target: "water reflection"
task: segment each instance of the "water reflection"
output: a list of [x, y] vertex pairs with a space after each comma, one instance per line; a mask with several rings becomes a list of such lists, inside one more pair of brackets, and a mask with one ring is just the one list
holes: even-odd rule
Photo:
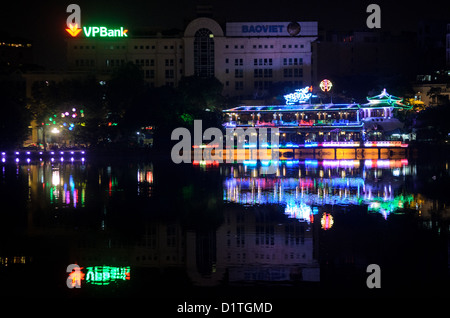
[[[73, 291], [65, 286], [68, 264], [77, 264], [85, 270], [90, 283], [81, 282], [81, 292], [91, 296], [106, 290], [120, 290], [110, 287], [119, 284], [130, 293], [150, 293], [149, 283], [163, 295], [171, 295], [175, 287], [179, 293], [191, 286], [259, 286], [263, 285], [295, 286], [307, 283], [335, 284], [342, 278], [349, 287], [355, 287], [349, 281], [362, 282], [360, 288], [365, 288], [366, 266], [374, 262], [383, 268], [384, 286], [397, 286], [408, 281], [409, 274], [420, 272], [433, 281], [448, 275], [448, 197], [437, 191], [448, 185], [449, 175], [448, 164], [428, 166], [403, 160], [329, 160], [281, 161], [276, 175], [265, 175], [265, 167], [253, 163], [207, 167], [174, 165], [163, 162], [76, 162], [46, 161], [31, 163], [5, 163], [0, 166], [0, 196], [4, 204], [2, 208], [3, 218], [0, 239], [0, 279], [9, 289], [19, 288], [19, 280], [12, 268], [24, 265], [23, 280], [31, 279], [37, 268], [56, 280], [40, 282], [30, 293], [46, 285], [46, 292], [71, 295]], [[126, 268], [117, 280], [100, 283], [111, 268]]]
[[268, 177], [264, 174], [264, 168], [242, 166], [225, 168], [224, 197], [225, 201], [247, 205], [260, 204], [281, 204], [285, 206], [285, 214], [307, 222], [313, 219], [314, 212], [314, 206], [331, 205], [369, 205], [369, 211], [382, 213], [385, 218], [391, 213], [410, 206], [414, 201], [414, 195], [405, 193], [404, 186], [405, 178], [413, 173], [406, 159], [401, 160], [366, 160], [361, 163], [359, 160], [326, 160], [319, 162], [310, 160], [294, 163], [290, 161], [281, 163], [274, 178]]

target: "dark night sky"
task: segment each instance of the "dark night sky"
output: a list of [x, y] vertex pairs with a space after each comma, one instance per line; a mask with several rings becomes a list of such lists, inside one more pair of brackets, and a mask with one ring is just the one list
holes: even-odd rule
[[[33, 41], [34, 45], [35, 62], [48, 67], [54, 64], [59, 65], [64, 59], [65, 22], [67, 17], [66, 8], [69, 3], [77, 3], [81, 8], [81, 18], [82, 24], [96, 24], [125, 25], [131, 30], [136, 27], [151, 26], [167, 28], [184, 28], [186, 23], [195, 17], [195, 7], [198, 1], [188, 0], [149, 0], [144, 2], [131, 0], [125, 1], [106, 0], [94, 1], [74, 1], [68, 2], [51, 0], [43, 2], [37, 1], [31, 3], [16, 1], [6, 5], [2, 4], [0, 11], [0, 35], [5, 34], [24, 37]], [[319, 28], [348, 30], [355, 29], [366, 29], [366, 6], [371, 3], [378, 3], [381, 8], [382, 30], [416, 30], [417, 22], [421, 19], [430, 19], [447, 20], [450, 24], [450, 12], [447, 2], [442, 0], [434, 1], [426, 7], [423, 2], [374, 0], [370, 1], [328, 1], [262, 0], [258, 1], [230, 0], [222, 1], [210, 0], [214, 11], [214, 18], [220, 21], [319, 21]]]

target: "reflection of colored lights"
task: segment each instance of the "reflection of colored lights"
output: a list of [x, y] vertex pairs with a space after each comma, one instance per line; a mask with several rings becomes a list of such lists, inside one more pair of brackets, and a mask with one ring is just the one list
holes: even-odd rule
[[333, 225], [334, 224], [334, 220], [331, 214], [327, 213], [323, 213], [321, 220], [321, 225], [322, 229], [326, 230], [330, 229]]
[[[104, 265], [100, 266], [90, 266], [85, 268], [85, 269], [73, 263], [71, 266], [75, 265], [72, 269], [68, 276], [67, 283], [68, 288], [80, 288], [83, 281], [84, 281], [88, 284], [97, 285], [109, 285], [109, 284], [121, 281], [129, 281], [131, 277], [130, 274], [130, 266], [108, 266]], [[67, 270], [70, 271], [70, 265]]]
[[364, 161], [364, 166], [370, 168], [370, 167], [389, 168], [399, 168], [405, 165], [408, 165], [408, 159], [394, 160], [383, 159], [373, 160], [368, 159]]
[[285, 214], [289, 216], [291, 218], [295, 218], [301, 220], [306, 220], [306, 221], [310, 220], [312, 213], [311, 207], [303, 203], [297, 204], [293, 203], [289, 203], [286, 207], [285, 210]]
[[203, 160], [197, 161], [199, 160], [193, 160], [193, 165], [207, 166], [209, 165], [218, 166], [219, 164], [219, 162], [215, 160]]
[[305, 165], [314, 166], [318, 166], [319, 163], [318, 160], [305, 160]]
[[86, 275], [82, 272], [82, 268], [81, 268], [78, 266], [76, 266], [68, 276], [67, 285], [70, 288], [80, 288], [81, 286], [81, 281], [84, 280], [85, 276]]
[[97, 285], [108, 285], [113, 282], [130, 280], [130, 266], [123, 266], [119, 267], [111, 266], [93, 266], [91, 267], [86, 267], [86, 283]]

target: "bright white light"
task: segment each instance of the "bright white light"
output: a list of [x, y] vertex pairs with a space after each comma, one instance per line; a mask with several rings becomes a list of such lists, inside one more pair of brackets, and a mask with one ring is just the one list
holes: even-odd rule
[[53, 172], [52, 170], [52, 185], [59, 185], [60, 181], [60, 175], [58, 170], [54, 170]]
[[57, 134], [61, 131], [55, 127], [51, 130], [52, 133]]
[[296, 89], [294, 93], [292, 93], [285, 95], [284, 96], [287, 105], [292, 105], [296, 103], [305, 103], [306, 101], [312, 97], [316, 97], [315, 96], [314, 94], [313, 96], [311, 92], [313, 88], [308, 86], [301, 89]]

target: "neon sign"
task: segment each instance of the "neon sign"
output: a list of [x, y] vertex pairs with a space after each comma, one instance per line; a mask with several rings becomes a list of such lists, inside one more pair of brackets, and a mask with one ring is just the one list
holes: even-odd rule
[[298, 103], [305, 103], [306, 101], [312, 97], [315, 97], [315, 95], [312, 95], [312, 86], [308, 86], [301, 89], [296, 89], [294, 93], [292, 93], [285, 95], [284, 96], [287, 105], [292, 105]]
[[67, 29], [66, 27], [66, 31], [73, 37], [75, 37], [82, 31], [80, 30], [82, 29], [78, 28], [78, 24], [70, 24], [69, 24]]
[[82, 30], [84, 35], [84, 36], [89, 38], [94, 37], [100, 37], [104, 38], [106, 37], [110, 38], [115, 37], [128, 37], [128, 30], [123, 27], [112, 29], [108, 28], [104, 26], [95, 26], [83, 27], [82, 29], [78, 28], [77, 24], [72, 25], [72, 23], [66, 30], [72, 37], [76, 37]]
[[122, 27], [115, 29], [110, 29], [106, 27], [102, 26], [95, 26], [91, 27], [83, 27], [84, 36], [89, 37], [128, 37], [128, 33], [127, 35], [128, 30], [123, 27]]
[[109, 37], [107, 38], [116, 37], [128, 37], [128, 30], [121, 26], [121, 27], [113, 29], [108, 28], [104, 26], [86, 26], [81, 29], [81, 9], [79, 5], [74, 4], [70, 4], [65, 11], [68, 13], [72, 13], [68, 17], [66, 21], [67, 28], [65, 30], [73, 37], [77, 37], [82, 30], [85, 37]]
[[329, 92], [331, 90], [332, 86], [333, 86], [331, 81], [327, 79], [325, 79], [320, 82], [319, 87], [320, 87], [322, 91], [327, 92]]

